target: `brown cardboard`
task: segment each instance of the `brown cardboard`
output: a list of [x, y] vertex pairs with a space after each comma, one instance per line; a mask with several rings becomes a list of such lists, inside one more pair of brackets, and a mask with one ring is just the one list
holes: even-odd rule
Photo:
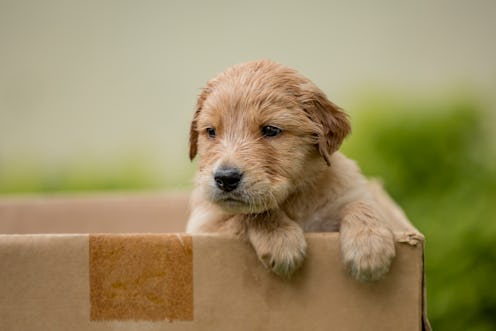
[[[397, 239], [397, 256], [386, 279], [373, 283], [360, 283], [350, 278], [344, 270], [339, 256], [339, 233], [307, 233], [308, 255], [303, 268], [289, 280], [281, 279], [262, 267], [248, 243], [220, 235], [193, 235], [165, 233], [181, 231], [187, 216], [187, 194], [166, 195], [162, 194], [88, 197], [41, 197], [0, 199], [0, 241], [0, 325], [2, 330], [282, 330], [428, 330], [423, 279], [423, 237], [408, 221], [402, 212], [376, 184], [374, 189], [379, 202], [387, 207]], [[141, 232], [141, 234], [122, 234], [126, 232]]]

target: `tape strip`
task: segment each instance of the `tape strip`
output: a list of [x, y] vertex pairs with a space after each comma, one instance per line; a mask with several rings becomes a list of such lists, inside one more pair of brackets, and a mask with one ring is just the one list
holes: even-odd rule
[[102, 320], [171, 320], [193, 321], [193, 294], [192, 237], [186, 235], [164, 234], [97, 234], [89, 236], [90, 306], [90, 319], [95, 321]]

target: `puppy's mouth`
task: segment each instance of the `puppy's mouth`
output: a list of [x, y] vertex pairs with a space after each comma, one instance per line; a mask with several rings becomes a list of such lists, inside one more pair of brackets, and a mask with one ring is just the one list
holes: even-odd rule
[[222, 206], [237, 206], [248, 205], [248, 203], [238, 194], [230, 193], [226, 193], [222, 192], [224, 193], [215, 194], [213, 201], [214, 202]]
[[243, 214], [258, 213], [264, 210], [254, 201], [256, 199], [249, 199], [248, 194], [240, 192], [216, 192], [212, 198], [212, 201], [226, 211], [232, 213], [239, 214]]

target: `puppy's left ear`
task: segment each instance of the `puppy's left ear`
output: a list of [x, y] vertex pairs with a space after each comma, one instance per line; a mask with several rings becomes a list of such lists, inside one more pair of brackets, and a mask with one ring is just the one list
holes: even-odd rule
[[203, 107], [203, 105], [210, 92], [210, 88], [207, 87], [202, 90], [202, 92], [198, 98], [196, 108], [190, 128], [189, 149], [189, 154], [190, 160], [194, 159], [197, 153], [198, 137], [199, 134], [197, 126], [198, 120], [199, 115]]
[[302, 98], [301, 101], [303, 108], [309, 117], [316, 125], [317, 146], [320, 153], [328, 165], [330, 165], [330, 156], [339, 149], [344, 139], [351, 131], [351, 126], [347, 114], [343, 112], [341, 108], [331, 102], [321, 90], [311, 83], [307, 83], [299, 87], [301, 88], [300, 94]]
[[197, 149], [198, 137], [199, 134], [197, 128], [197, 123], [200, 110], [198, 108], [193, 115], [193, 119], [190, 126], [189, 149], [189, 156], [190, 160], [194, 159], [197, 153]]

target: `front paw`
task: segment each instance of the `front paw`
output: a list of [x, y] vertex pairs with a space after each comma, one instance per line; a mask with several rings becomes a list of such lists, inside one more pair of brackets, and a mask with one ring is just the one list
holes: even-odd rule
[[381, 279], [389, 270], [392, 261], [395, 256], [395, 251], [394, 238], [392, 233], [389, 229], [383, 228], [376, 228], [372, 229], [364, 230], [356, 233], [346, 233], [341, 236], [341, 247], [343, 260], [348, 271], [354, 278], [360, 281], [373, 281]]
[[302, 266], [306, 253], [307, 246], [303, 231], [297, 224], [292, 224], [277, 229], [273, 229], [269, 232], [257, 231], [250, 231], [248, 235], [249, 240], [256, 251], [258, 257], [264, 266], [276, 274], [282, 277], [289, 277], [298, 269]]

